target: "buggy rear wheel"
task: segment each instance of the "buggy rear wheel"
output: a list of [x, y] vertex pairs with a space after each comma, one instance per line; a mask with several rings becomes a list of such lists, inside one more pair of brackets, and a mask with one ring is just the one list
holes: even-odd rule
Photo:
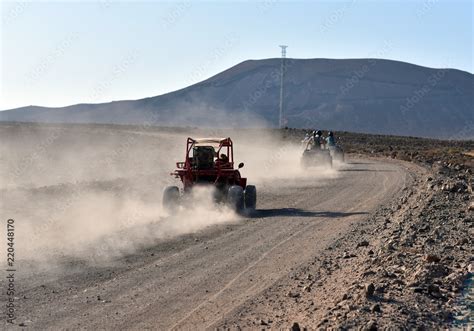
[[345, 161], [345, 156], [343, 151], [341, 150], [339, 150], [336, 154], [336, 160], [342, 163], [346, 162]]
[[227, 202], [231, 209], [232, 209], [237, 212], [241, 212], [243, 210], [244, 206], [244, 192], [241, 186], [234, 185], [229, 188], [227, 195]]
[[344, 156], [343, 152], [338, 152], [334, 155], [334, 159], [337, 161], [342, 163], [343, 161], [344, 163]]
[[333, 159], [334, 160], [340, 162], [344, 162], [344, 152], [341, 148], [337, 147], [335, 147], [335, 148], [331, 150], [331, 155]]
[[244, 193], [245, 207], [245, 208], [253, 210], [256, 208], [257, 197], [257, 193], [256, 188], [254, 185], [247, 185]]
[[309, 157], [303, 153], [303, 154], [300, 159], [300, 166], [305, 169], [310, 167], [311, 166]]

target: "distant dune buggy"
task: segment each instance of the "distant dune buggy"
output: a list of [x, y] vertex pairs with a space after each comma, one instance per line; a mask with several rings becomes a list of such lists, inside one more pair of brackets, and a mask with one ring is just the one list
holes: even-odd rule
[[307, 134], [305, 138], [302, 142], [303, 151], [300, 162], [303, 168], [316, 167], [332, 167], [332, 157], [328, 149], [323, 148], [323, 146], [316, 143], [314, 137]]
[[177, 186], [170, 186], [165, 188], [163, 195], [163, 206], [169, 210], [177, 206], [182, 195], [189, 193], [195, 185], [212, 185], [215, 189], [215, 194], [214, 198], [216, 202], [223, 202], [227, 204], [235, 211], [240, 212], [245, 208], [250, 209], [255, 209], [257, 196], [256, 187], [252, 185], [247, 185], [247, 179], [241, 177], [239, 169], [243, 167], [244, 163], [238, 164], [238, 169], [234, 169], [233, 143], [231, 138], [203, 138], [199, 139], [187, 138], [185, 161], [176, 163], [177, 169], [170, 174], [180, 179], [183, 185], [182, 194]]
[[317, 148], [316, 147], [311, 149], [304, 149], [301, 159], [301, 164], [304, 168], [313, 167], [332, 167], [332, 158], [329, 150], [325, 149]]

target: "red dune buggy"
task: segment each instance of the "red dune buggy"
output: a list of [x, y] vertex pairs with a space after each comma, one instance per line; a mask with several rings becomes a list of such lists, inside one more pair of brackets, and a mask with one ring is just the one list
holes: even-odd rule
[[257, 194], [255, 185], [247, 185], [247, 179], [241, 177], [239, 169], [243, 167], [245, 163], [240, 163], [237, 169], [234, 168], [233, 141], [229, 138], [201, 138], [199, 139], [187, 138], [185, 161], [176, 163], [177, 169], [171, 175], [181, 179], [183, 186], [182, 194], [177, 186], [170, 186], [165, 188], [163, 195], [163, 206], [169, 210], [178, 205], [181, 195], [188, 193], [196, 185], [211, 185], [215, 187], [215, 192], [214, 199], [218, 202], [222, 202], [226, 203], [233, 209], [238, 212], [242, 211], [244, 208], [251, 209], [255, 209]]

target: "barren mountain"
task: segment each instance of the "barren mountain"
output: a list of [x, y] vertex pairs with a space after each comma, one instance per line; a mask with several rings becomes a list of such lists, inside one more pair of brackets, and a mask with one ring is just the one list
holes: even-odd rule
[[[465, 139], [474, 137], [474, 76], [470, 73], [452, 69], [433, 69], [396, 61], [377, 59], [286, 59], [285, 80], [285, 116], [288, 127], [313, 127], [360, 132]], [[162, 95], [138, 100], [120, 101], [98, 104], [81, 104], [58, 108], [50, 108], [31, 106], [0, 112], [0, 121], [88, 123], [122, 123], [148, 125], [208, 126], [276, 126], [278, 122], [280, 75], [281, 59], [266, 59], [245, 61], [204, 81], [180, 90]]]

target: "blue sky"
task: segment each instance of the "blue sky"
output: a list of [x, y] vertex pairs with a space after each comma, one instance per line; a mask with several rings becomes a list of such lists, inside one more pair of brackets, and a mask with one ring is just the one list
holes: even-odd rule
[[79, 103], [95, 103], [126, 99], [135, 99], [163, 94], [203, 80], [244, 60], [276, 57], [280, 55], [279, 44], [288, 44], [288, 58], [357, 58], [372, 57], [393, 59], [436, 68], [450, 67], [473, 72], [473, 2], [432, 0], [408, 1], [280, 1], [276, 0], [225, 2], [182, 1], [170, 2], [148, 1], [141, 2], [101, 0], [84, 2], [58, 1], [11, 2], [1, 1], [1, 37], [0, 110], [29, 105], [61, 106]]

